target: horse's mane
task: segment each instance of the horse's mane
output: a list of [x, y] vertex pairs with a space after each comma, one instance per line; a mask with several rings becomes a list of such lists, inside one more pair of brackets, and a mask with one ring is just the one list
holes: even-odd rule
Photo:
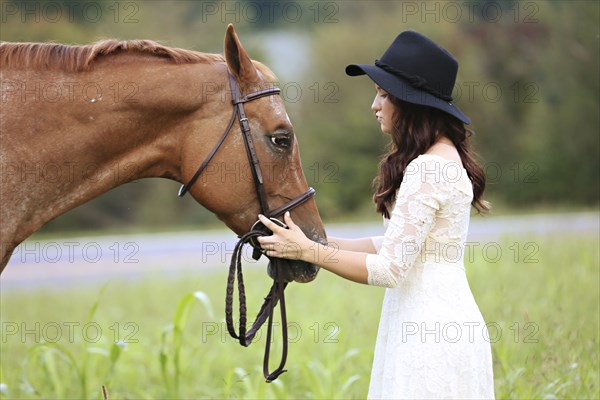
[[106, 39], [87, 45], [68, 45], [52, 43], [22, 43], [0, 42], [0, 67], [22, 67], [35, 69], [48, 68], [56, 68], [70, 72], [83, 71], [90, 69], [94, 61], [103, 56], [125, 52], [136, 52], [170, 60], [175, 63], [208, 63], [224, 61], [223, 55], [203, 53], [182, 49], [169, 47], [151, 40], [126, 40]]

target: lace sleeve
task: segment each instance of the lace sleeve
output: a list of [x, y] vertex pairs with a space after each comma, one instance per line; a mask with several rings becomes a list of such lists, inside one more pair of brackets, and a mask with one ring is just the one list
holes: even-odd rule
[[371, 239], [374, 249], [375, 247], [376, 252], [379, 252], [382, 246], [384, 238], [384, 236], [373, 236], [375, 237], [371, 237]]
[[378, 254], [368, 254], [366, 260], [366, 265], [368, 273], [368, 283], [375, 286], [396, 287], [407, 274], [415, 262], [435, 220], [436, 214], [446, 199], [449, 185], [436, 171], [440, 171], [439, 163], [432, 160], [426, 161], [417, 158], [408, 165], [405, 172], [382, 244]]

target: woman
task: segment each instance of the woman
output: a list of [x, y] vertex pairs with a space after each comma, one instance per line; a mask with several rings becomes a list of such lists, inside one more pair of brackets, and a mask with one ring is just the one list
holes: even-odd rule
[[487, 211], [488, 205], [482, 198], [485, 182], [483, 171], [473, 157], [468, 140], [472, 132], [464, 126], [471, 122], [452, 102], [451, 94], [459, 65], [451, 54], [414, 30], [401, 33], [375, 65], [361, 64], [350, 65], [345, 69], [348, 76], [367, 75], [376, 83], [376, 93], [372, 108], [383, 132], [391, 136], [390, 150], [380, 163], [374, 198], [378, 212], [383, 215], [386, 227], [385, 236], [350, 240], [330, 237], [328, 245], [318, 244], [307, 238], [287, 214], [283, 217], [289, 229], [280, 228], [263, 216], [258, 217], [274, 234], [258, 238], [261, 246], [268, 256], [303, 260], [320, 266], [342, 277], [356, 282], [387, 287], [379, 327], [368, 398], [494, 398], [493, 377], [489, 334], [466, 279], [463, 258], [471, 205], [479, 211]]

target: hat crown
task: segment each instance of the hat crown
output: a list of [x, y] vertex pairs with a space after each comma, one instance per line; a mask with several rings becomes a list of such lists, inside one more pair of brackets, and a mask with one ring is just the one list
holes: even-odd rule
[[445, 112], [457, 118], [465, 124], [469, 124], [470, 120], [453, 102], [452, 96], [458, 69], [458, 62], [450, 53], [420, 33], [409, 30], [400, 33], [379, 60], [376, 60], [374, 65], [368, 64], [351, 64], [346, 67], [346, 73], [351, 76], [357, 76], [366, 74], [381, 88], [395, 97], [406, 102], [435, 108]]
[[413, 76], [417, 79], [424, 80], [429, 87], [446, 96], [451, 96], [454, 86], [458, 69], [458, 63], [454, 57], [447, 51], [425, 36], [415, 31], [404, 31], [399, 34], [390, 46], [378, 61], [388, 66], [405, 74]]

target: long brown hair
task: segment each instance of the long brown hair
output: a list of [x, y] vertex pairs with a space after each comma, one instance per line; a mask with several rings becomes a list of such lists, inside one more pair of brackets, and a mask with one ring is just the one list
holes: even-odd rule
[[458, 119], [438, 109], [406, 102], [388, 94], [389, 99], [396, 108], [392, 120], [393, 124], [388, 151], [379, 164], [379, 173], [373, 183], [375, 188], [374, 201], [377, 207], [377, 211], [387, 218], [390, 218], [390, 209], [396, 198], [397, 191], [402, 181], [406, 167], [413, 159], [426, 152], [428, 148], [434, 144], [440, 134], [450, 139], [457, 149], [464, 167], [472, 183], [474, 196], [472, 204], [479, 213], [490, 210], [490, 204], [482, 198], [485, 187], [485, 175], [471, 148], [469, 138], [474, 133]]

